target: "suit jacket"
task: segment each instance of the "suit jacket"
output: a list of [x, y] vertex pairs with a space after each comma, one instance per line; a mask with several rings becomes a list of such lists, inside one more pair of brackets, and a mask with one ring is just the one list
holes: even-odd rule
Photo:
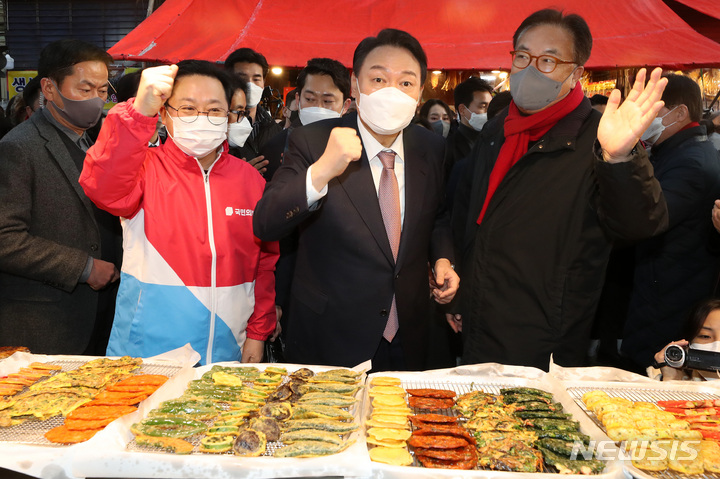
[[77, 284], [90, 256], [101, 258], [101, 239], [92, 204], [78, 184], [80, 172], [59, 131], [39, 112], [8, 133], [0, 142], [0, 261], [0, 345], [28, 346], [32, 352], [54, 354], [81, 354], [87, 346], [95, 323], [97, 308], [97, 293], [85, 284]]
[[278, 240], [298, 227], [299, 238], [290, 305], [290, 319], [286, 336], [286, 359], [292, 362], [352, 366], [373, 357], [381, 340], [394, 293], [396, 298], [400, 327], [398, 331], [408, 369], [422, 369], [424, 364], [429, 301], [428, 260], [432, 265], [439, 258], [453, 259], [448, 218], [442, 205], [443, 191], [442, 165], [444, 154], [443, 138], [413, 124], [404, 130], [405, 166], [405, 214], [397, 261], [393, 257], [383, 222], [369, 163], [364, 148], [361, 160], [351, 163], [343, 174], [329, 182], [327, 194], [312, 211], [308, 207], [306, 196], [306, 171], [324, 152], [331, 130], [335, 127], [357, 128], [357, 114], [350, 114], [338, 119], [321, 121], [293, 131], [283, 165], [268, 184], [254, 214], [255, 235], [264, 240]]

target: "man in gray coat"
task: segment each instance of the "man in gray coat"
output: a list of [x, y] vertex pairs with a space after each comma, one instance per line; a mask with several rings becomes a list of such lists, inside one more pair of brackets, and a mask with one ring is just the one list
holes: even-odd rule
[[120, 277], [114, 261], [119, 261], [120, 250], [115, 222], [94, 207], [78, 183], [86, 151], [93, 142], [85, 132], [100, 120], [108, 88], [108, 66], [112, 58], [100, 48], [77, 40], [60, 40], [45, 47], [41, 53], [38, 70], [42, 92], [48, 103], [28, 120], [14, 129], [0, 141], [0, 288], [0, 346], [25, 346], [35, 353], [60, 354], [104, 353], [102, 345], [94, 346], [99, 305], [111, 306], [115, 298], [102, 298], [99, 292]]

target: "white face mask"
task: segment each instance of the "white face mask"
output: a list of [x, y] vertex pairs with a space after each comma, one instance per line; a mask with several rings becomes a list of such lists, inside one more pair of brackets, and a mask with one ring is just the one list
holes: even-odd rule
[[481, 131], [484, 125], [488, 120], [487, 113], [478, 114], [468, 110], [471, 114], [471, 116], [468, 120], [468, 122], [473, 129], [477, 131]]
[[173, 126], [173, 134], [168, 130], [168, 134], [179, 149], [188, 155], [198, 158], [202, 158], [222, 144], [225, 140], [227, 136], [227, 118], [219, 125], [212, 124], [205, 115], [200, 115], [196, 120], [191, 123], [186, 123], [180, 120], [174, 118], [168, 114], [167, 116], [170, 120]]
[[717, 352], [720, 353], [720, 341], [715, 341], [715, 342], [703, 344], [695, 343], [691, 343], [688, 347], [697, 350]]
[[229, 124], [227, 133], [230, 146], [237, 147], [243, 147], [252, 130], [252, 126], [247, 117], [243, 117], [241, 121]]
[[677, 106], [661, 117], [657, 117], [652, 120], [651, 124], [645, 131], [642, 135], [641, 138], [642, 141], [648, 143], [649, 145], [653, 145], [666, 128], [675, 124], [677, 121], [672, 123], [666, 126], [662, 124], [662, 120], [669, 114], [677, 108]]
[[342, 114], [332, 110], [328, 109], [319, 107], [309, 107], [305, 108], [299, 108], [298, 112], [300, 121], [304, 125], [308, 125], [315, 122], [326, 119], [335, 118], [340, 118]]
[[360, 92], [359, 83], [358, 84], [359, 100], [357, 104], [358, 114], [371, 130], [380, 135], [388, 135], [397, 133], [409, 125], [415, 113], [418, 101], [394, 87], [388, 87], [377, 90], [369, 95]]
[[252, 108], [257, 106], [261, 100], [264, 89], [256, 84], [252, 82], [248, 82], [247, 106], [248, 108]]

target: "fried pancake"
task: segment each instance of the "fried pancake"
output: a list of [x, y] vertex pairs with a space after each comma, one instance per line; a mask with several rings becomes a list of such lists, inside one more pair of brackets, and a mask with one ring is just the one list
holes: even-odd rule
[[46, 439], [54, 443], [69, 444], [73, 444], [83, 442], [88, 440], [94, 436], [98, 432], [103, 429], [89, 429], [80, 431], [74, 430], [69, 430], [64, 424], [48, 431], [45, 435]]

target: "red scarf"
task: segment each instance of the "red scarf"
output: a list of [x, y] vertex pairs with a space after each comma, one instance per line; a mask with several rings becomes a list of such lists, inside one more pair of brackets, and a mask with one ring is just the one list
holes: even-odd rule
[[574, 89], [564, 98], [551, 106], [531, 115], [522, 115], [513, 100], [509, 106], [509, 112], [504, 123], [505, 142], [502, 146], [495, 164], [490, 175], [487, 194], [480, 214], [476, 222], [480, 225], [493, 195], [504, 178], [511, 168], [528, 150], [529, 142], [538, 140], [543, 136], [561, 119], [578, 107], [584, 97], [582, 89], [579, 82]]

